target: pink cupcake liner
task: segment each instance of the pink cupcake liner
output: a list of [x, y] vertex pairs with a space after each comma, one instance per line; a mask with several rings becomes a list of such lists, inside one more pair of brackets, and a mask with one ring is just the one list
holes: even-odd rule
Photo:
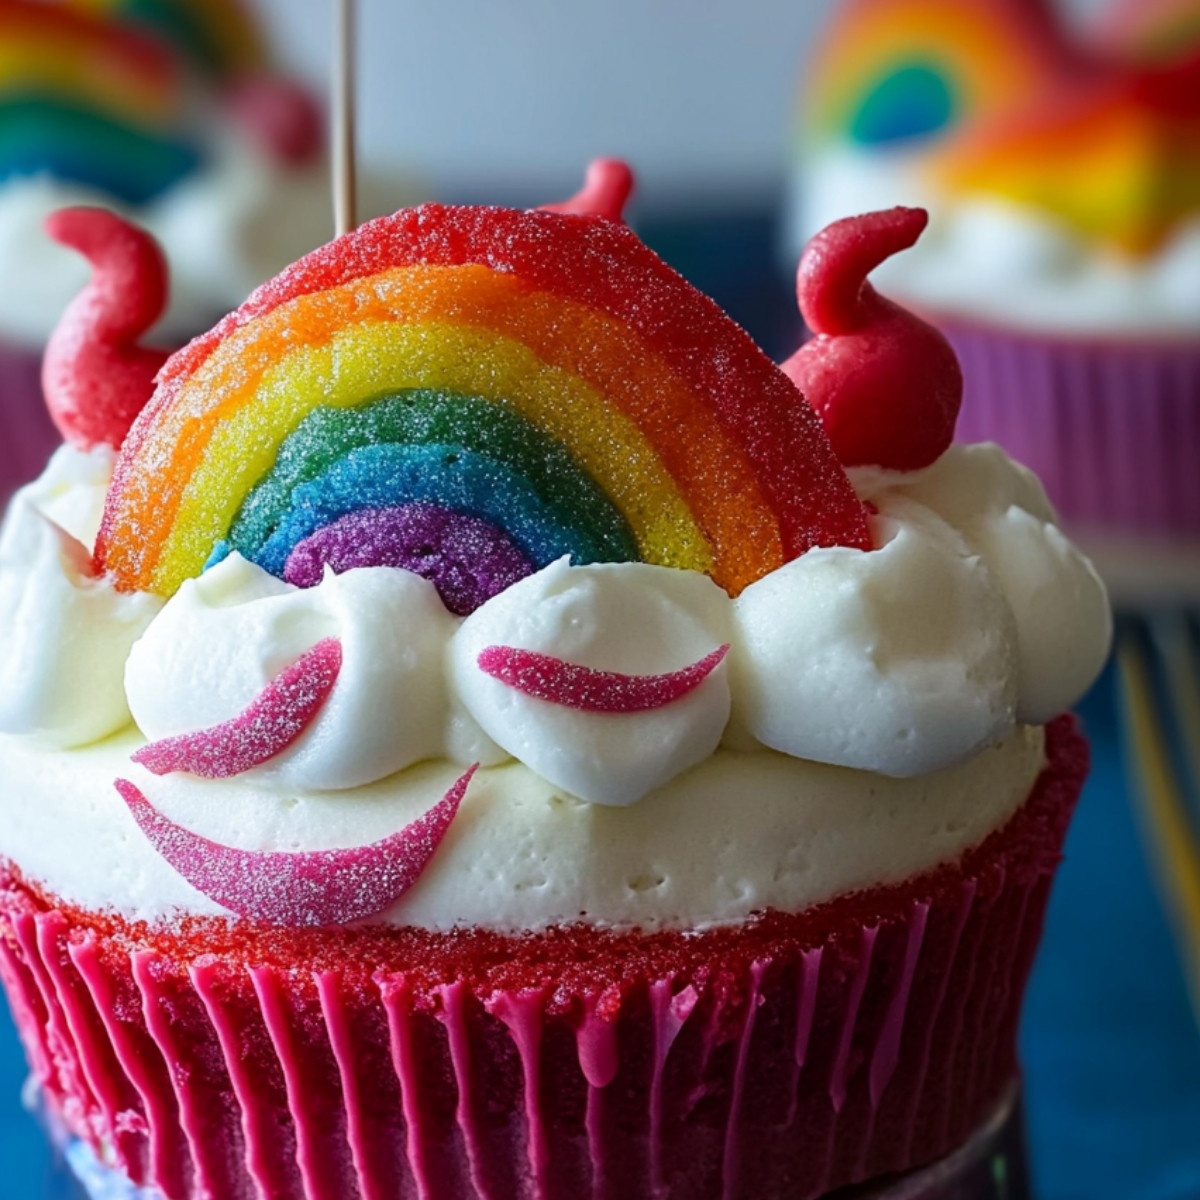
[[1063, 519], [1085, 529], [1176, 537], [1200, 537], [1200, 343], [1069, 340], [1000, 331], [939, 319], [935, 320], [959, 354], [966, 384], [956, 437], [961, 442], [996, 441], [1038, 475]]
[[1047, 768], [1019, 814], [961, 861], [896, 887], [874, 889], [798, 915], [769, 913], [742, 926], [693, 934], [624, 934], [579, 927], [523, 937], [361, 928], [298, 933], [197, 919], [163, 932], [58, 907], [12, 875], [0, 892], [0, 971], [33, 1071], [60, 1119], [107, 1163], [174, 1200], [198, 1197], [339, 1200], [671, 1197], [675, 1200], [808, 1200], [845, 1185], [933, 1161], [966, 1140], [1015, 1078], [1015, 1025], [1065, 827], [1086, 771], [1086, 746], [1068, 717], [1049, 727]]
[[62, 444], [62, 439], [51, 420], [43, 399], [41, 384], [41, 352], [0, 343], [0, 503], [6, 500], [16, 489], [39, 475], [51, 453]]

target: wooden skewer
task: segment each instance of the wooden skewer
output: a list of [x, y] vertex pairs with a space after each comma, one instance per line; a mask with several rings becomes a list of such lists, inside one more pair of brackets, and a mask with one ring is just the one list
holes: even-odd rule
[[332, 186], [335, 235], [341, 235], [356, 227], [355, 77], [356, 0], [336, 0], [334, 10], [334, 49], [332, 75]]

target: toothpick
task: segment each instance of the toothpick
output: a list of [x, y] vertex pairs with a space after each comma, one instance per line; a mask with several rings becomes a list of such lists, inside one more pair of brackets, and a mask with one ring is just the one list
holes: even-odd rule
[[355, 52], [356, 0], [335, 0], [334, 17], [334, 50], [332, 80], [332, 185], [335, 234], [340, 235], [356, 227], [355, 87]]

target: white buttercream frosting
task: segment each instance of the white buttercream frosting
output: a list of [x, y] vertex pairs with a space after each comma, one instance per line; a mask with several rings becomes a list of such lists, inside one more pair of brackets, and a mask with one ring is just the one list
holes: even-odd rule
[[931, 224], [914, 247], [880, 265], [871, 280], [887, 295], [922, 312], [997, 323], [1006, 327], [1071, 335], [1101, 334], [1152, 337], [1193, 337], [1200, 333], [1200, 216], [1183, 223], [1153, 252], [1137, 257], [1091, 241], [1047, 213], [997, 197], [974, 193], [948, 194], [921, 175], [918, 162], [905, 153], [826, 146], [813, 153], [798, 170], [790, 204], [790, 250], [797, 258], [806, 240], [830, 222], [850, 214], [905, 204], [929, 208]]
[[0, 188], [0, 274], [7, 284], [0, 292], [0, 337], [35, 348], [43, 345], [71, 299], [87, 281], [91, 269], [78, 253], [55, 243], [43, 230], [44, 219], [52, 212], [66, 206], [95, 205], [112, 208], [148, 229], [162, 244], [170, 266], [170, 304], [156, 335], [167, 342], [178, 342], [209, 326], [215, 318], [239, 304], [256, 285], [331, 236], [326, 169], [320, 162], [300, 168], [276, 163], [232, 130], [216, 140], [210, 160], [151, 203], [131, 210], [96, 189], [44, 175], [7, 179]]
[[572, 567], [565, 558], [495, 596], [467, 618], [450, 645], [453, 690], [476, 721], [498, 744], [553, 784], [591, 802], [628, 805], [711, 754], [719, 742], [730, 713], [729, 689], [722, 664], [692, 692], [660, 709], [632, 713], [589, 712], [523, 694], [484, 673], [477, 664], [480, 653], [489, 646], [510, 646], [551, 656], [598, 671], [637, 675], [667, 674], [693, 664], [729, 640], [731, 612], [727, 595], [706, 576], [646, 564], [622, 563]]
[[[777, 753], [718, 751], [629, 809], [584, 804], [518, 763], [479, 770], [444, 841], [414, 887], [375, 921], [443, 930], [466, 926], [510, 932], [584, 920], [602, 926], [685, 929], [734, 922], [769, 907], [793, 912], [850, 891], [904, 879], [957, 857], [1005, 823], [1025, 799], [1043, 763], [1043, 734], [1027, 727], [999, 745], [943, 771], [903, 781], [796, 760]], [[227, 915], [221, 907], [194, 889], [150, 846], [111, 784], [114, 777], [130, 778], [165, 816], [218, 843], [265, 851], [290, 851], [371, 844], [418, 818], [449, 788], [462, 769], [442, 761], [418, 765], [380, 782], [342, 793], [292, 791], [241, 780], [214, 782], [181, 775], [156, 778], [128, 762], [141, 739], [132, 731], [71, 755], [47, 752], [26, 739], [0, 736], [8, 803], [0, 829], [0, 855], [19, 863], [23, 874], [68, 902], [138, 920], [169, 920], [180, 914]]]
[[993, 443], [969, 446], [955, 446], [925, 471], [904, 474], [865, 469], [851, 471], [859, 495], [887, 509], [892, 497], [906, 497], [925, 505], [957, 529], [973, 552], [979, 554], [1014, 618], [1018, 678], [1016, 720], [1042, 724], [1072, 705], [1094, 681], [1108, 653], [1113, 624], [1105, 587], [1089, 559], [1061, 532], [1039, 479]]
[[[150, 597], [120, 595], [87, 572], [87, 550], [39, 516], [33, 498], [89, 537], [109, 459], [65, 449], [14, 505], [0, 590], [21, 633], [0, 650], [0, 670], [26, 682], [0, 719], [0, 730], [25, 731], [34, 712], [39, 732], [71, 745], [119, 727], [128, 710], [113, 701], [83, 735], [63, 713], [86, 710], [78, 664], [88, 662], [89, 694], [119, 697], [123, 679], [128, 708], [145, 738], [155, 740], [219, 726], [244, 712], [278, 674], [323, 638], [339, 639], [343, 663], [333, 692], [312, 723], [290, 747], [246, 776], [258, 785], [315, 790], [350, 790], [432, 757], [496, 765], [511, 755], [558, 788], [590, 802], [620, 806], [637, 801], [707, 757], [723, 739], [733, 749], [768, 747], [793, 756], [897, 777], [942, 769], [1008, 737], [1018, 723], [1041, 723], [1078, 699], [1103, 664], [1111, 631], [1104, 589], [1086, 559], [1059, 533], [1040, 484], [994, 446], [953, 447], [929, 469], [908, 474], [856, 469], [853, 483], [872, 508], [876, 549], [818, 548], [757, 581], [733, 601], [705, 575], [636, 563], [572, 566], [564, 559], [512, 586], [463, 620], [448, 614], [429, 581], [386, 566], [328, 574], [317, 588], [298, 589], [234, 555], [183, 586], [162, 610]], [[480, 653], [492, 645], [533, 652], [590, 671], [649, 677], [680, 671], [728, 643], [729, 657], [688, 694], [645, 712], [598, 712], [528, 694], [480, 669]], [[91, 647], [90, 657], [76, 653], [80, 637]]]
[[851, 766], [896, 776], [916, 776], [961, 759], [1007, 735], [1014, 727], [1018, 688], [1016, 623], [984, 562], [951, 527], [926, 508], [898, 496], [887, 495], [872, 530], [878, 548], [868, 553], [848, 548], [816, 549], [747, 587], [735, 603], [737, 631], [731, 657], [739, 719], [762, 743], [796, 757]]
[[59, 749], [86, 745], [127, 726], [131, 716], [121, 682], [122, 668], [131, 647], [163, 605], [155, 595], [121, 593], [91, 571], [91, 550], [47, 514], [47, 510], [87, 537], [97, 523], [94, 474], [111, 467], [111, 454], [61, 451], [38, 482], [19, 491], [12, 500], [0, 534], [0, 629], [5, 630], [0, 649], [0, 729], [28, 735]]
[[336, 576], [330, 571], [317, 587], [298, 590], [234, 554], [195, 580], [187, 580], [129, 654], [124, 683], [134, 718], [145, 737], [156, 740], [224, 723], [244, 711], [272, 679], [321, 639], [335, 638], [341, 643], [342, 663], [334, 689], [314, 721], [289, 748], [248, 774], [290, 788], [345, 789], [382, 778], [441, 751], [446, 710], [441, 661], [454, 623], [431, 583], [409, 572], [387, 568], [360, 568]]

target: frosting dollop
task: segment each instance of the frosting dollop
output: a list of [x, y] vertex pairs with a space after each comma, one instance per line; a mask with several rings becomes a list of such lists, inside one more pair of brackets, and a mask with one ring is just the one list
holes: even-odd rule
[[92, 571], [90, 544], [98, 524], [104, 484], [111, 470], [112, 452], [105, 447], [86, 454], [66, 446], [56, 453], [43, 476], [14, 495], [0, 533], [0, 676], [0, 731], [31, 735], [39, 741], [64, 750], [99, 740], [129, 724], [130, 713], [121, 684], [121, 669], [131, 646], [162, 606], [154, 595], [121, 593]]
[[711, 754], [720, 740], [730, 712], [730, 694], [723, 667], [717, 666], [693, 691], [660, 707], [640, 712], [594, 712], [525, 694], [481, 669], [480, 656], [492, 646], [506, 646], [541, 653], [591, 670], [641, 676], [672, 672], [692, 665], [729, 640], [729, 597], [706, 576], [634, 562], [573, 567], [563, 558], [492, 598], [467, 618], [450, 645], [450, 669], [456, 694], [480, 726], [501, 746], [552, 783], [586, 800], [607, 805], [627, 805]]
[[[245, 786], [315, 792], [354, 789], [428, 758], [496, 766], [512, 756], [557, 788], [595, 804], [623, 805], [640, 799], [711, 755], [721, 741], [742, 751], [771, 747], [791, 756], [900, 777], [940, 770], [1010, 736], [1015, 725], [1042, 723], [1077, 700], [1100, 671], [1112, 633], [1104, 589], [1086, 558], [1062, 536], [1037, 479], [994, 446], [954, 446], [924, 471], [851, 470], [855, 491], [872, 509], [876, 549], [816, 548], [730, 598], [704, 574], [636, 563], [573, 566], [565, 558], [507, 588], [463, 620], [447, 611], [432, 583], [398, 567], [367, 567], [326, 574], [314, 588], [296, 588], [234, 554], [183, 586], [164, 608], [150, 595], [119, 592], [92, 573], [89, 555], [113, 452], [61, 449], [40, 479], [18, 494], [0, 540], [0, 611], [15, 632], [0, 651], [0, 729], [68, 746], [105, 736], [135, 718], [144, 738], [156, 741], [215, 727], [239, 716], [280, 673], [323, 639], [337, 639], [343, 659], [335, 687], [311, 724], [287, 749], [248, 771]], [[530, 664], [586, 686], [587, 704], [520, 674]], [[599, 685], [628, 687], [642, 711], [595, 702]]]
[[156, 740], [204, 729], [232, 719], [245, 710], [271, 680], [322, 639], [337, 638], [343, 659], [335, 686], [315, 720], [287, 750], [247, 773], [287, 787], [326, 790], [351, 788], [378, 779], [441, 751], [446, 708], [441, 657], [454, 625], [430, 582], [395, 568], [358, 568], [338, 575], [329, 570], [318, 587], [294, 588], [235, 554], [182, 586], [133, 648], [125, 670], [125, 689], [135, 719], [146, 738]]
[[889, 495], [873, 522], [878, 548], [867, 553], [843, 547], [814, 550], [747, 588], [735, 602], [736, 628], [731, 658], [739, 719], [761, 743], [796, 757], [854, 767], [899, 777], [923, 774], [967, 756], [1012, 732], [1017, 702], [1016, 637], [1013, 619], [984, 563], [950, 526], [926, 508]]
[[1037, 477], [993, 443], [956, 446], [925, 471], [910, 474], [852, 471], [857, 491], [864, 499], [886, 506], [892, 496], [911, 498], [931, 509], [960, 532], [971, 550], [982, 558], [1014, 617], [1017, 640], [1017, 721], [1041, 725], [1076, 702], [1096, 678], [1108, 654], [1112, 636], [1112, 619], [1106, 591], [1092, 563], [1058, 528], [1054, 512]]

